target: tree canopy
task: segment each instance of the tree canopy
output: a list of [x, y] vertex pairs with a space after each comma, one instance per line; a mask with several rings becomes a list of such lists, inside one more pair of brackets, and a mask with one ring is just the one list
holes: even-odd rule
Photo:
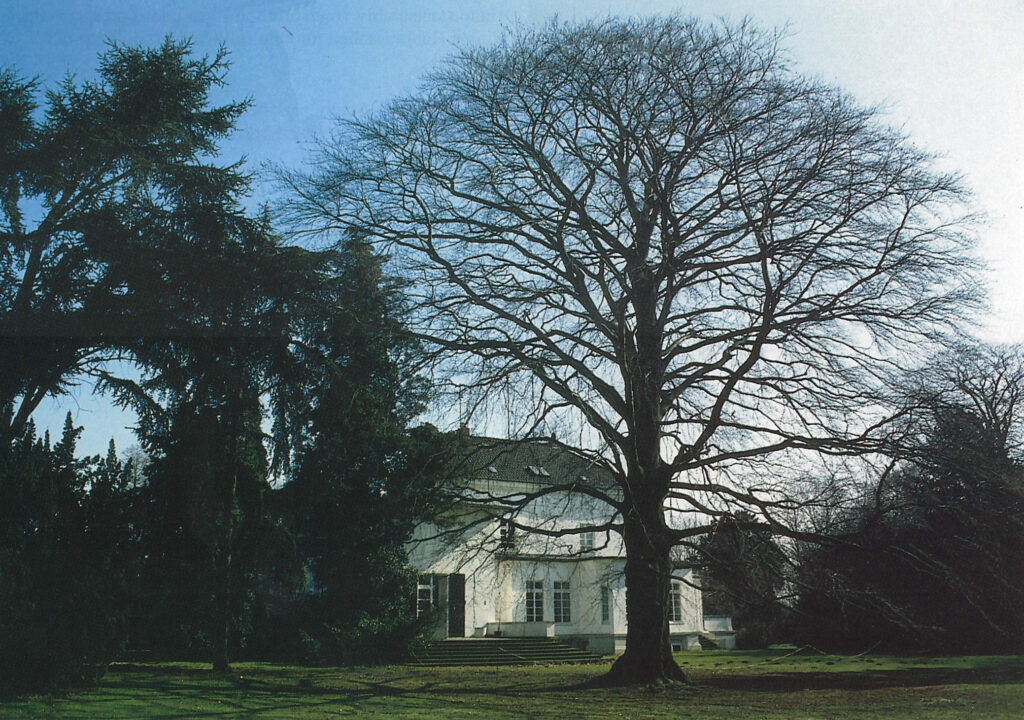
[[240, 203], [250, 181], [239, 165], [217, 163], [218, 142], [229, 135], [248, 102], [212, 105], [210, 92], [223, 84], [228, 63], [223, 49], [213, 57], [195, 57], [189, 42], [167, 39], [159, 48], [147, 49], [111, 44], [100, 57], [96, 80], [81, 82], [70, 76], [46, 92], [43, 107], [38, 106], [39, 83], [22, 79], [12, 70], [0, 70], [0, 333], [5, 342], [0, 359], [0, 436], [7, 442], [17, 436], [40, 401], [114, 358], [132, 357], [124, 339], [161, 338], [217, 333], [220, 329], [204, 312], [203, 293], [216, 293], [225, 279], [223, 265], [210, 261], [239, 239], [266, 231], [259, 218], [249, 218]]
[[788, 564], [786, 553], [774, 539], [771, 531], [749, 513], [742, 512], [735, 516], [721, 516], [714, 523], [709, 533], [698, 538], [691, 552], [691, 558], [699, 567], [703, 606], [705, 614], [730, 616], [737, 631], [736, 643], [739, 648], [765, 647], [778, 640], [784, 608], [780, 596], [786, 583]]
[[280, 494], [280, 506], [296, 536], [299, 554], [307, 575], [306, 593], [290, 608], [305, 640], [299, 654], [306, 659], [321, 662], [392, 660], [404, 657], [418, 633], [414, 604], [415, 575], [408, 565], [405, 546], [416, 524], [432, 516], [440, 501], [439, 485], [448, 462], [450, 440], [429, 426], [409, 427], [422, 410], [429, 391], [415, 371], [420, 351], [403, 326], [401, 288], [382, 275], [381, 260], [366, 241], [354, 235], [336, 252], [334, 306], [308, 327], [303, 339], [310, 354], [310, 375], [297, 421], [301, 429], [294, 469]]
[[608, 680], [630, 682], [682, 678], [670, 654], [666, 614], [672, 545], [705, 532], [716, 516], [745, 509], [773, 530], [796, 534], [786, 515], [814, 497], [771, 468], [797, 455], [862, 453], [876, 448], [887, 423], [886, 376], [954, 325], [976, 297], [969, 217], [962, 186], [878, 115], [835, 88], [796, 73], [780, 49], [777, 35], [746, 25], [668, 18], [570, 23], [510, 31], [495, 47], [461, 51], [425, 79], [421, 90], [368, 117], [342, 122], [308, 173], [288, 176], [299, 197], [291, 216], [318, 233], [361, 231], [389, 250], [410, 287], [410, 326], [433, 355], [436, 378], [487, 421], [523, 433], [557, 421], [580, 428], [580, 441], [617, 478], [617, 491], [604, 496], [626, 547], [628, 646]]
[[[345, 462], [400, 469], [389, 441], [401, 436], [419, 407], [417, 391], [402, 395], [399, 385], [421, 386], [390, 361], [404, 354], [398, 323], [375, 314], [377, 267], [371, 255], [363, 256], [363, 277], [344, 273], [338, 253], [287, 245], [272, 227], [268, 212], [245, 208], [250, 179], [240, 163], [221, 163], [217, 144], [231, 133], [248, 101], [216, 105], [211, 96], [226, 81], [227, 54], [197, 57], [189, 42], [169, 39], [153, 50], [112, 44], [101, 54], [95, 80], [65, 79], [36, 102], [42, 88], [9, 70], [0, 71], [0, 470], [0, 495], [27, 502], [0, 518], [0, 535], [16, 534], [58, 505], [72, 519], [11, 548], [0, 563], [22, 574], [0, 589], [19, 609], [12, 617], [26, 628], [2, 663], [16, 662], [21, 644], [48, 622], [40, 597], [62, 563], [74, 563], [83, 551], [69, 547], [76, 533], [131, 548], [131, 563], [100, 554], [84, 587], [90, 592], [108, 579], [117, 590], [115, 641], [83, 626], [98, 642], [70, 645], [50, 677], [74, 675], [79, 664], [98, 667], [127, 639], [139, 649], [212, 658], [217, 670], [258, 641], [273, 653], [268, 607], [296, 590], [301, 562], [273, 498], [268, 460], [285, 470], [295, 441], [308, 457], [313, 439], [329, 446], [343, 430], [329, 425], [346, 407], [331, 407], [314, 423], [309, 419], [346, 385], [350, 401], [364, 391], [374, 399], [358, 406], [369, 413], [348, 425], [349, 456], [338, 452], [318, 465], [324, 476], [354, 474]], [[31, 431], [31, 414], [44, 397], [85, 379], [139, 413], [138, 433], [151, 460], [131, 491], [106, 492], [117, 498], [106, 508], [86, 488], [91, 475], [74, 463], [74, 443], [66, 440], [52, 450]], [[363, 548], [374, 547], [396, 521], [379, 511], [361, 524]], [[395, 575], [406, 573], [400, 539], [383, 548]], [[79, 528], [93, 504], [115, 525]], [[59, 636], [39, 637], [37, 653], [58, 655]], [[344, 513], [361, 511], [334, 504], [323, 523], [342, 523]], [[397, 479], [390, 484], [389, 508], [408, 500]], [[377, 428], [385, 439], [371, 448], [358, 445]], [[263, 428], [268, 405], [274, 415], [273, 444]], [[24, 675], [36, 674], [45, 681], [45, 667], [39, 664]], [[121, 593], [126, 575], [135, 579], [130, 593]], [[349, 620], [337, 613], [327, 620], [339, 627]], [[341, 575], [345, 569], [328, 563], [324, 571]], [[340, 356], [363, 351], [357, 363]], [[358, 501], [382, 489], [374, 484]], [[105, 475], [117, 474], [110, 457]]]

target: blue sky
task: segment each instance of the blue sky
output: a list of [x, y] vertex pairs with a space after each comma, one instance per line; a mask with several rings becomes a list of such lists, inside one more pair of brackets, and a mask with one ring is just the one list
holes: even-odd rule
[[[497, 2], [490, 0], [376, 0], [216, 1], [0, 0], [0, 66], [13, 66], [48, 85], [70, 72], [88, 79], [107, 38], [125, 44], [157, 45], [165, 35], [192, 38], [198, 52], [211, 53], [222, 43], [230, 50], [233, 66], [222, 99], [251, 97], [255, 104], [223, 151], [228, 160], [245, 155], [251, 164], [301, 165], [313, 136], [329, 134], [334, 118], [369, 112], [416, 88], [419, 78], [459, 46], [492, 44], [509, 23], [537, 24], [557, 14], [561, 19], [675, 12], [707, 18], [748, 16], [761, 26], [789, 27], [787, 46], [797, 68], [845, 88], [866, 103], [886, 103], [889, 122], [903, 127], [917, 143], [945, 157], [942, 163], [963, 172], [981, 210], [989, 215], [980, 250], [991, 267], [992, 312], [979, 320], [979, 331], [990, 340], [1024, 342], [1024, 43], [1024, 4], [1018, 0], [735, 0], [679, 2], [648, 0], [533, 0]], [[81, 450], [100, 453], [112, 435], [122, 450], [133, 442], [124, 417], [84, 387], [72, 396], [48, 404], [37, 414], [37, 423], [57, 429], [67, 409], [87, 428]]]

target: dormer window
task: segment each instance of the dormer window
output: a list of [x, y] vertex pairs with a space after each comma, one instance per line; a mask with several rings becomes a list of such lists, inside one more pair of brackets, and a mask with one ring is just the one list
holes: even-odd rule
[[540, 466], [531, 465], [527, 467], [527, 471], [532, 475], [539, 477], [544, 477], [548, 478], [551, 477], [550, 473], [544, 467]]

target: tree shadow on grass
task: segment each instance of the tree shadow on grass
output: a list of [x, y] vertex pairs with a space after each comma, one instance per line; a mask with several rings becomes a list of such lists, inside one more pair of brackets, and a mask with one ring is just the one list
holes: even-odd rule
[[[249, 717], [320, 717], [326, 712], [371, 713], [400, 716], [407, 714], [443, 717], [469, 708], [482, 716], [490, 714], [513, 718], [532, 718], [538, 705], [520, 701], [532, 697], [545, 706], [565, 701], [622, 702], [638, 700], [648, 695], [643, 689], [612, 690], [587, 688], [583, 676], [601, 672], [551, 671], [545, 668], [496, 669], [492, 672], [433, 671], [415, 667], [355, 670], [350, 668], [240, 667], [230, 674], [217, 674], [203, 667], [132, 665], [116, 665], [99, 690], [73, 699], [74, 707], [85, 716], [114, 718], [141, 717], [175, 720], [196, 717], [236, 718]], [[761, 666], [734, 667], [721, 671], [693, 671], [691, 684], [658, 692], [667, 702], [697, 695], [759, 692], [782, 693], [809, 690], [858, 690], [954, 684], [1004, 684], [1024, 682], [1024, 658], [1006, 658], [967, 668], [908, 663], [908, 667], [862, 668], [827, 670], [818, 667], [787, 671]], [[139, 702], [146, 707], [140, 714]]]
[[979, 684], [998, 685], [1024, 683], [1024, 667], [1018, 662], [1007, 662], [1006, 667], [995, 667], [983, 669], [913, 667], [893, 669], [860, 669], [852, 671], [790, 672], [747, 674], [718, 674], [702, 675], [696, 680], [696, 684], [724, 690], [767, 692], [790, 692], [806, 690], [859, 690], [904, 687], [928, 687], [942, 685], [972, 685]]
[[479, 713], [491, 711], [504, 717], [534, 717], [529, 709], [516, 709], [514, 700], [525, 696], [567, 691], [567, 686], [549, 678], [523, 682], [521, 677], [497, 684], [489, 675], [483, 685], [475, 685], [471, 676], [462, 681], [450, 674], [441, 679], [432, 679], [431, 673], [420, 670], [388, 673], [386, 678], [376, 680], [374, 669], [355, 674], [351, 669], [309, 668], [308, 676], [297, 668], [241, 668], [230, 674], [216, 673], [201, 667], [119, 665], [110, 675], [100, 691], [77, 698], [76, 703], [88, 707], [89, 716], [117, 718], [128, 716], [119, 714], [127, 697], [146, 705], [145, 713], [130, 716], [171, 720], [196, 717], [236, 718], [269, 715], [284, 717], [320, 716], [326, 709], [343, 707], [357, 713], [371, 709], [384, 714], [418, 711], [425, 716], [443, 716], [447, 710], [470, 706]]

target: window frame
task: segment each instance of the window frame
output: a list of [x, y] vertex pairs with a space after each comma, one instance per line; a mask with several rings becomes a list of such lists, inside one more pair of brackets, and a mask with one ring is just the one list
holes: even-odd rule
[[427, 615], [439, 606], [439, 582], [436, 574], [419, 574], [417, 578], [416, 611], [416, 618]]
[[571, 598], [571, 585], [569, 581], [553, 581], [553, 608], [554, 622], [557, 624], [568, 624], [572, 622]]
[[670, 581], [669, 604], [669, 623], [683, 623], [682, 585], [682, 581]]
[[525, 603], [525, 622], [543, 622], [544, 614], [544, 584], [542, 580], [529, 580], [526, 582]]
[[501, 518], [499, 526], [499, 550], [507, 552], [514, 550], [515, 545], [516, 527], [510, 518]]

